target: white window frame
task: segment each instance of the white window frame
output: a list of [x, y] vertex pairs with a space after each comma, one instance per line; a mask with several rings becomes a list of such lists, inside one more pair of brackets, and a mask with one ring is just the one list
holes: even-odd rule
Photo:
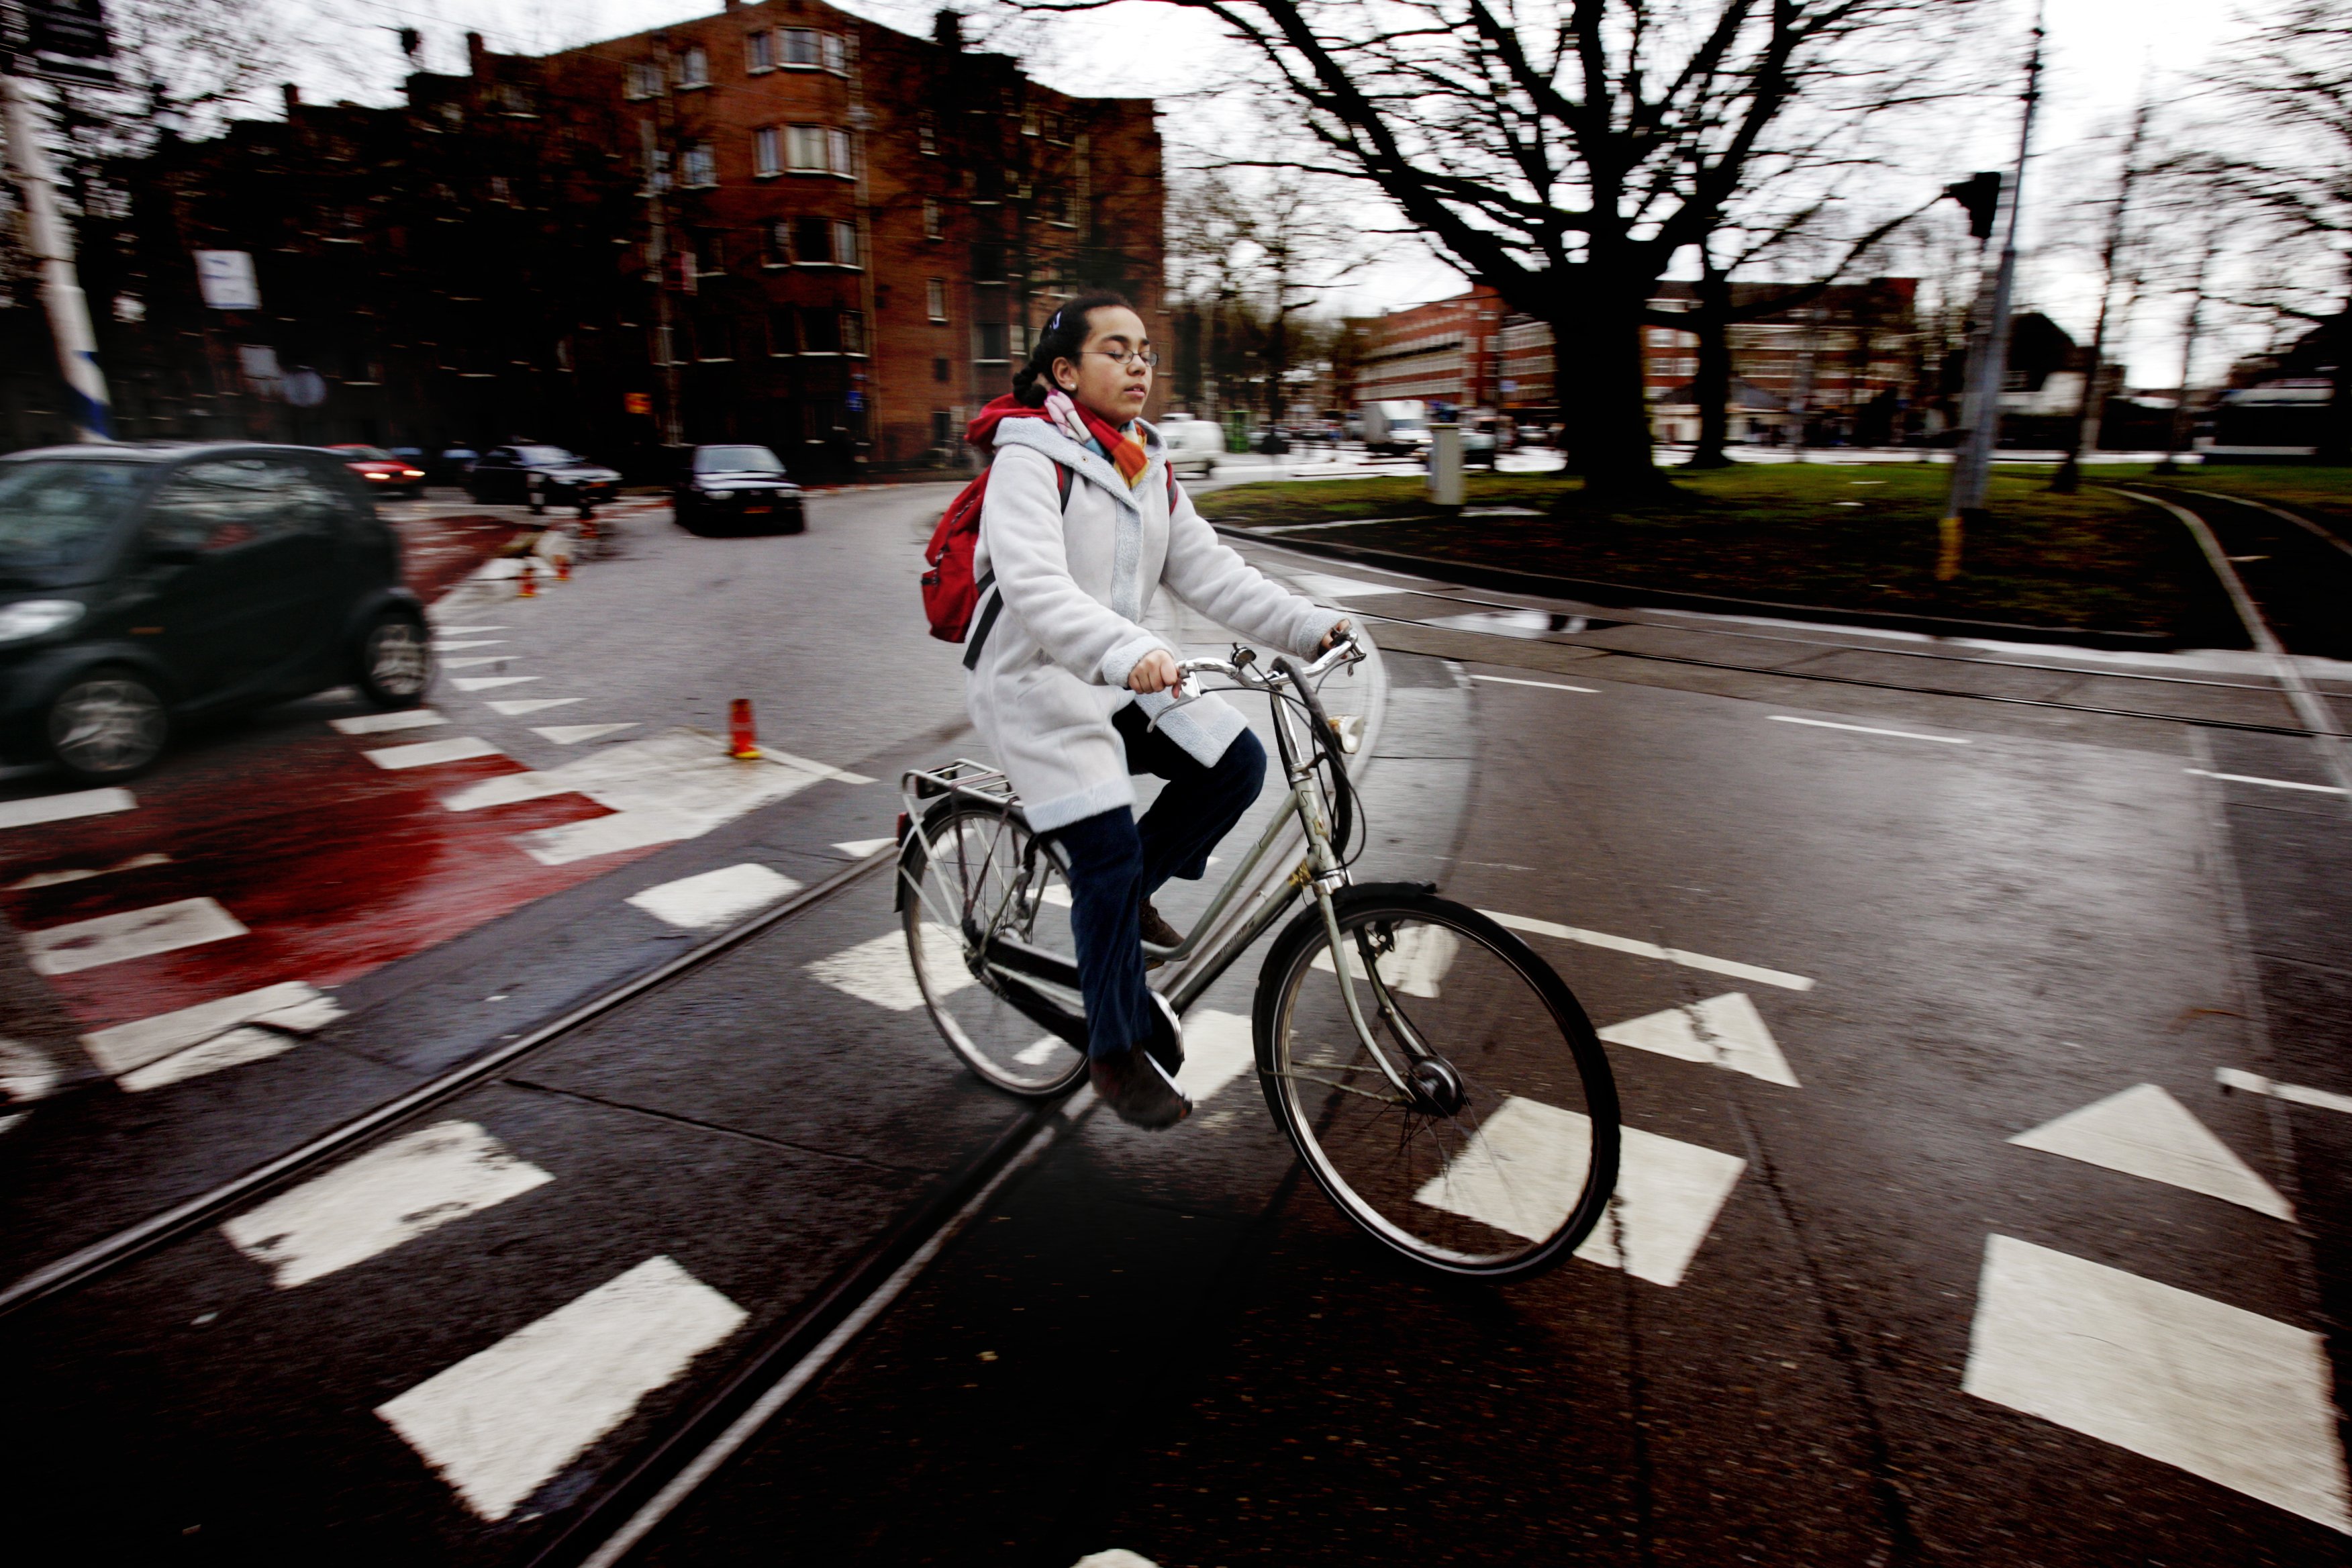
[[847, 72], [849, 49], [847, 40], [844, 35], [828, 32], [821, 35], [820, 50], [824, 69], [834, 74], [845, 76]]
[[936, 198], [924, 198], [922, 205], [922, 216], [924, 237], [932, 241], [943, 238], [943, 216], [940, 205]]
[[628, 62], [625, 74], [624, 95], [626, 100], [639, 101], [660, 97], [664, 93], [667, 74], [663, 61], [656, 57]]
[[926, 280], [926, 300], [928, 321], [937, 323], [944, 323], [950, 321], [946, 279], [932, 278]]
[[850, 132], [845, 129], [828, 128], [826, 133], [828, 172], [838, 177], [856, 178], [855, 147]]
[[677, 85], [680, 90], [706, 89], [711, 85], [708, 52], [702, 46], [688, 46], [675, 58]]
[[757, 29], [745, 34], [745, 52], [746, 72], [751, 75], [763, 74], [776, 69], [778, 50], [773, 30]]
[[709, 142], [698, 142], [687, 145], [679, 161], [681, 185], [685, 188], [714, 188], [719, 184], [715, 147]]
[[852, 269], [862, 269], [862, 248], [856, 226], [852, 220], [832, 220], [831, 237], [835, 265]]
[[843, 355], [862, 358], [867, 356], [864, 311], [853, 309], [845, 309], [838, 312], [837, 334]]
[[823, 174], [827, 172], [825, 158], [827, 149], [824, 126], [795, 124], [785, 129], [786, 170], [797, 174]]
[[919, 152], [925, 156], [939, 156], [936, 114], [929, 109], [919, 113], [918, 133]]
[[[782, 68], [794, 70], [814, 70], [822, 68], [824, 52], [818, 30], [807, 27], [789, 27], [779, 29], [781, 36], [780, 64]], [[805, 47], [806, 58], [796, 58], [796, 49]]]
[[755, 177], [765, 179], [779, 176], [784, 172], [782, 129], [774, 125], [756, 128], [753, 134]]

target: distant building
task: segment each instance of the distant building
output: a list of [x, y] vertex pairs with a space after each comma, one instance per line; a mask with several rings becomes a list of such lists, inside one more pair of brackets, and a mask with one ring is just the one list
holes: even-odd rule
[[1417, 400], [1437, 405], [1440, 413], [1494, 406], [1500, 383], [1502, 301], [1496, 291], [1480, 284], [1467, 293], [1363, 320], [1364, 342], [1352, 381], [1355, 405], [1391, 400]]
[[[289, 89], [285, 121], [238, 121], [205, 142], [173, 142], [108, 172], [121, 211], [94, 211], [83, 225], [84, 272], [126, 436], [249, 436], [437, 447], [535, 437], [656, 471], [670, 385], [685, 441], [760, 440], [813, 478], [960, 458], [962, 422], [1008, 385], [1033, 332], [1060, 300], [1089, 287], [1118, 287], [1156, 317], [1163, 279], [1161, 150], [1150, 100], [1072, 98], [1037, 86], [1007, 57], [965, 51], [949, 18], [930, 40], [908, 37], [811, 0], [728, 5], [710, 16], [541, 58], [493, 54], [471, 35], [467, 75], [412, 75], [402, 108], [305, 105]], [[67, 434], [38, 378], [0, 374], [0, 444], [21, 446]], [[218, 310], [198, 297], [193, 251], [237, 250], [254, 258], [262, 309]], [[0, 334], [54, 362], [29, 310], [0, 310]], [[661, 258], [650, 245], [656, 211], [667, 232]]]

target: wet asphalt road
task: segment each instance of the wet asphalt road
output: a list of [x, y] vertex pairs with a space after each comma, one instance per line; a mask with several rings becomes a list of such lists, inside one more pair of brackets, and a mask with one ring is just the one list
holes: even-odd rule
[[[1147, 1138], [1075, 1100], [1049, 1142], [822, 1379], [651, 1531], [632, 1561], [1062, 1563], [1117, 1545], [1159, 1562], [2302, 1563], [2347, 1560], [2340, 1531], [2313, 1521], [2344, 1472], [2324, 1359], [2298, 1384], [2254, 1349], [2329, 1329], [2346, 1309], [2345, 1113], [2218, 1087], [2217, 1068], [2341, 1093], [2352, 988], [2344, 982], [2347, 814], [2299, 741], [1635, 664], [1548, 641], [1425, 625], [1379, 573], [1350, 584], [1288, 562], [1321, 595], [1386, 611], [1388, 714], [1366, 787], [1375, 835], [1364, 874], [1426, 879], [1480, 907], [1769, 971], [1802, 987], [1537, 936], [1601, 1026], [1745, 994], [1796, 1083], [1612, 1047], [1629, 1127], [1741, 1163], [1685, 1251], [1639, 1274], [1574, 1259], [1543, 1280], [1497, 1290], [1420, 1279], [1373, 1251], [1296, 1173], [1246, 1073], [1222, 1085], [1177, 1132]], [[877, 881], [824, 905], [447, 1109], [549, 1177], [542, 1185], [318, 1277], [285, 1286], [213, 1230], [9, 1322], [24, 1410], [7, 1467], [17, 1515], [163, 1561], [312, 1560], [522, 1562], [728, 1363], [1019, 1114], [953, 1069], [921, 1016], [823, 979], [840, 956], [891, 933]], [[378, 1410], [649, 1258], [666, 1258], [744, 1314], [740, 1325], [494, 1520], [422, 1458]], [[416, 1071], [485, 1032], [484, 974], [531, 973], [541, 1010], [669, 939], [586, 940], [583, 921], [628, 889], [749, 856], [814, 879], [887, 789], [828, 785], [417, 958], [359, 1019], [379, 1064]], [[2122, 1170], [2008, 1141], [2145, 1085], [2162, 1092], [2300, 1220]], [[2069, 1395], [2033, 1414], [1963, 1387], [2055, 1322], [2040, 1384]], [[2016, 1263], [2047, 1255], [2172, 1292], [2032, 1296]], [[873, 632], [770, 580], [769, 612], [824, 647]], [[1247, 963], [1205, 997], [1193, 1026], [1247, 1011]], [[912, 498], [882, 497], [875, 538], [919, 531]], [[2096, 1376], [2105, 1343], [2141, 1375], [2178, 1399]], [[2123, 1126], [2121, 1143], [2186, 1137], [2164, 1111]], [[881, 777], [896, 754], [809, 748]], [[938, 749], [908, 712], [898, 752]]]

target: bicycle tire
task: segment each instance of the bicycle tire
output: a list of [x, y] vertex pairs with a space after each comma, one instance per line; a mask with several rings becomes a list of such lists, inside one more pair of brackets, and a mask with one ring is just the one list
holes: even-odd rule
[[[925, 1006], [948, 1046], [979, 1076], [995, 1089], [1025, 1099], [1049, 1100], [1071, 1092], [1087, 1073], [1083, 1043], [1083, 1016], [1039, 1004], [1048, 999], [1004, 979], [979, 960], [979, 935], [966, 921], [950, 932], [944, 919], [951, 901], [962, 903], [980, 877], [997, 877], [1027, 862], [1035, 837], [1017, 810], [991, 801], [950, 795], [926, 811], [900, 850], [897, 900], [910, 963]], [[1030, 904], [1028, 934], [1047, 903], [1048, 884], [1037, 887]], [[950, 845], [958, 847], [960, 860], [932, 856]], [[957, 889], [948, 896], [928, 887], [934, 880]]]
[[[1399, 1064], [1412, 1060], [1364, 972], [1363, 944], [1373, 946], [1372, 967], [1402, 1024], [1427, 1039], [1464, 1092], [1460, 1105], [1445, 1111], [1442, 1100], [1408, 1100], [1378, 1070], [1346, 1019], [1320, 910], [1310, 905], [1285, 927], [1262, 967], [1252, 1016], [1257, 1067], [1268, 1109], [1326, 1196], [1367, 1235], [1403, 1258], [1446, 1274], [1497, 1280], [1532, 1278], [1576, 1252], [1602, 1221], [1616, 1184], [1621, 1141], [1616, 1088], [1604, 1049], [1571, 991], [1542, 957], [1487, 917], [1418, 884], [1366, 884], [1340, 890], [1334, 911], [1351, 950], [1348, 973], [1385, 1054]], [[1320, 968], [1332, 979], [1309, 986]]]

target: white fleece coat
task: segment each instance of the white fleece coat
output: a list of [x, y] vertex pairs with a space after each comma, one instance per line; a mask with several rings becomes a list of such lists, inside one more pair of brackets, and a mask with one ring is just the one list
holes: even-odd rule
[[[1136, 662], [1168, 642], [1141, 625], [1162, 585], [1192, 608], [1253, 641], [1299, 655], [1310, 655], [1341, 616], [1279, 587], [1222, 542], [1179, 488], [1171, 517], [1164, 447], [1156, 430], [1139, 426], [1151, 467], [1131, 491], [1107, 458], [1039, 418], [1000, 423], [975, 558], [976, 576], [992, 572], [1004, 604], [967, 679], [968, 706], [980, 734], [1009, 776], [1035, 830], [1045, 832], [1136, 802], [1123, 745], [1110, 717], [1129, 700], [1154, 714], [1170, 706], [1168, 694], [1137, 698], [1124, 685]], [[1167, 715], [1160, 730], [1203, 764], [1213, 764], [1247, 725], [1242, 712], [1213, 696]], [[1066, 511], [1061, 501], [1055, 463], [1075, 474]]]

